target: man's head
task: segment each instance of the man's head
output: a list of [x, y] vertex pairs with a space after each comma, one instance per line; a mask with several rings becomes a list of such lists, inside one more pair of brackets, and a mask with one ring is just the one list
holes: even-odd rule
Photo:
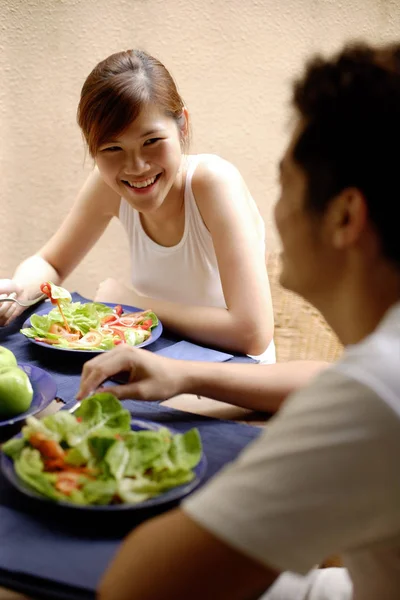
[[282, 284], [318, 304], [319, 295], [326, 294], [342, 283], [343, 278], [354, 275], [354, 269], [366, 268], [369, 262], [383, 261], [398, 268], [400, 277], [400, 236], [397, 216], [400, 197], [400, 43], [378, 48], [359, 44], [350, 46], [331, 59], [316, 58], [307, 65], [305, 73], [294, 85], [293, 102], [297, 118], [297, 128], [281, 164], [282, 193], [276, 208], [276, 219], [283, 245]]

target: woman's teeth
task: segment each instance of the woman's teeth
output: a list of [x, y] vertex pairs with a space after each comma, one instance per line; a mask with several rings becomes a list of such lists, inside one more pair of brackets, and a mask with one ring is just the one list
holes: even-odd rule
[[135, 188], [143, 188], [147, 187], [155, 182], [157, 176], [153, 176], [155, 177], [148, 179], [144, 181], [137, 182], [125, 181], [130, 187]]

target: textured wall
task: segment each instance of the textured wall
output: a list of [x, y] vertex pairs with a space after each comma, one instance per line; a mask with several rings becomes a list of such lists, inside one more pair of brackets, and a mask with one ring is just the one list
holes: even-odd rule
[[[85, 154], [75, 115], [80, 89], [85, 77], [98, 61], [113, 52], [131, 47], [142, 47], [161, 59], [174, 75], [191, 113], [193, 130], [193, 151], [215, 152], [233, 161], [243, 173], [267, 223], [270, 234], [270, 248], [277, 244], [271, 221], [271, 209], [276, 197], [276, 163], [285, 142], [286, 127], [290, 113], [287, 104], [290, 81], [307, 55], [314, 51], [335, 49], [346, 39], [360, 37], [382, 41], [400, 36], [400, 1], [393, 0], [135, 0], [0, 0], [0, 154], [1, 176], [0, 192], [1, 246], [0, 276], [10, 276], [19, 261], [39, 248], [52, 233], [68, 210], [91, 165]], [[110, 275], [125, 277], [128, 271], [126, 241], [116, 221], [67, 282], [69, 287], [87, 294], [93, 294], [97, 282]]]

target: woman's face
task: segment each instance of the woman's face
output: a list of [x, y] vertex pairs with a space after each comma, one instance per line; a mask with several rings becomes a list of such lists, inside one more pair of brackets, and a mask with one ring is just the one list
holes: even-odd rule
[[173, 187], [178, 185], [177, 176], [182, 161], [181, 134], [177, 124], [173, 118], [167, 116], [154, 106], [150, 105], [143, 110], [135, 120], [119, 135], [100, 146], [95, 157], [98, 168], [105, 182], [134, 208], [141, 212], [153, 212], [160, 207]]

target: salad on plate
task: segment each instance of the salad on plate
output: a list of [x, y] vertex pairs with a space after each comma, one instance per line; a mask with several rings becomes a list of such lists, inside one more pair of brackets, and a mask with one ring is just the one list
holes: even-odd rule
[[57, 502], [65, 502], [76, 505], [105, 505], [138, 504], [155, 497], [175, 487], [191, 482], [196, 477], [194, 470], [202, 458], [202, 445], [198, 430], [194, 428], [183, 434], [179, 433], [173, 434], [166, 426], [155, 430], [141, 429], [135, 432], [131, 427], [131, 415], [111, 393], [103, 392], [86, 398], [75, 413], [61, 411], [40, 420], [28, 416], [21, 435], [8, 441], [2, 447], [2, 452], [12, 460], [15, 473], [24, 484], [41, 496]]
[[33, 314], [30, 318], [30, 327], [26, 327], [20, 330], [23, 335], [37, 342], [41, 342], [59, 348], [102, 351], [111, 349], [117, 345], [125, 343], [134, 346], [141, 344], [150, 338], [152, 330], [158, 325], [159, 321], [155, 313], [150, 310], [129, 313], [125, 313], [119, 304], [113, 308], [99, 302], [72, 302], [71, 294], [65, 289], [50, 282], [41, 285], [41, 291], [46, 294], [56, 307], [46, 314]]

